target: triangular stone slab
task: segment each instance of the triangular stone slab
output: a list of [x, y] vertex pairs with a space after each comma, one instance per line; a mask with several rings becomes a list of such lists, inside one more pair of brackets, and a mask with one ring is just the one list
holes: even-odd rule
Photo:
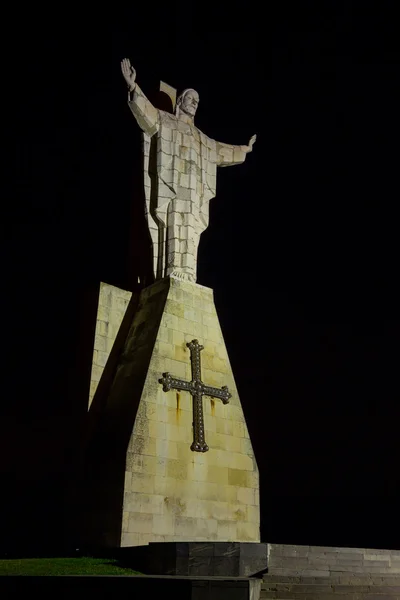
[[128, 306], [132, 296], [132, 292], [126, 291], [101, 281], [100, 286], [96, 325], [92, 365], [89, 396], [89, 408], [97, 390], [98, 384], [102, 376], [106, 364], [109, 358], [111, 349], [114, 345]]

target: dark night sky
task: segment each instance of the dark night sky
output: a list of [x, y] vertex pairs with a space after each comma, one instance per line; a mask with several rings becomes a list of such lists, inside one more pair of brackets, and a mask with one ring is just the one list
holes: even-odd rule
[[129, 9], [123, 14], [97, 12], [92, 18], [67, 12], [25, 15], [24, 24], [9, 23], [15, 39], [10, 49], [7, 121], [10, 189], [4, 200], [3, 301], [3, 336], [8, 363], [5, 369], [1, 436], [7, 513], [5, 539], [57, 545], [63, 538], [60, 513], [69, 511], [65, 485], [76, 468], [83, 431], [98, 280], [128, 288], [137, 268], [132, 247], [140, 156], [140, 132], [126, 104], [126, 92], [118, 63], [127, 55], [137, 69], [138, 83], [151, 96], [161, 79], [180, 89], [194, 86], [201, 95], [196, 124], [211, 137], [230, 143], [246, 143], [254, 132], [259, 137], [244, 166], [219, 170], [217, 198], [212, 201], [210, 224], [200, 243], [198, 283], [214, 288], [218, 312], [260, 468], [262, 484], [263, 541], [399, 547], [399, 365], [398, 223], [397, 216], [400, 65], [394, 16], [388, 3], [354, 2], [275, 3], [279, 8], [237, 10], [212, 8], [212, 29], [203, 15], [179, 3], [172, 9]]

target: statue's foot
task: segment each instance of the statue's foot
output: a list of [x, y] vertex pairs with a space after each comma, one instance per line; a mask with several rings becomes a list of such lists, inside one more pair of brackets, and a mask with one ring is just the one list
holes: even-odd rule
[[196, 280], [195, 276], [189, 273], [174, 270], [170, 273], [170, 277], [173, 277], [178, 279], [195, 283], [197, 281]]

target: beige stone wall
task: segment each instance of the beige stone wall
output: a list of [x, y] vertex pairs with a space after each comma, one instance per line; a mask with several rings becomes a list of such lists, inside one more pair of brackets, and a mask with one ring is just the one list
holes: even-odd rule
[[102, 282], [101, 281], [100, 286], [94, 346], [89, 397], [89, 408], [91, 404], [99, 382], [127, 308], [132, 295], [132, 293]]
[[343, 547], [308, 546], [273, 544], [268, 544], [268, 571], [270, 575], [292, 576], [325, 577], [337, 576], [341, 574], [351, 574], [355, 580], [362, 575], [400, 575], [400, 550], [389, 550]]
[[[160, 286], [170, 286], [144, 383], [133, 429], [127, 449], [126, 460], [121, 546], [144, 544], [153, 541], [259, 541], [259, 479], [257, 466], [214, 304], [212, 290], [199, 285], [170, 278], [157, 283], [143, 291], [139, 306], [124, 350], [125, 356], [134, 355], [136, 345], [142, 343], [143, 333], [151, 305], [151, 295], [159, 293]], [[195, 338], [205, 347], [201, 354], [203, 383], [219, 387], [227, 384], [233, 396], [226, 406], [219, 399], [203, 398], [205, 426], [205, 438], [210, 450], [205, 453], [191, 452], [190, 447], [193, 439], [192, 422], [192, 399], [189, 393], [176, 391], [164, 392], [158, 380], [166, 370], [178, 378], [191, 379], [190, 351], [185, 344]]]

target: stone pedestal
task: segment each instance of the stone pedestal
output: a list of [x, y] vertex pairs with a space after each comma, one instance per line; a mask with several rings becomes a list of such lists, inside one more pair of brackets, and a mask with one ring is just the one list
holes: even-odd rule
[[[214, 304], [212, 289], [173, 278], [166, 278], [143, 290], [139, 297], [133, 297], [120, 327], [128, 332], [120, 342], [121, 348], [112, 348], [114, 367], [106, 364], [102, 378], [107, 374], [108, 387], [100, 382], [89, 411], [92, 435], [89, 445], [86, 475], [87, 486], [84, 543], [94, 546], [133, 546], [156, 542], [216, 541], [225, 542], [259, 542], [259, 479], [257, 466]], [[159, 381], [163, 373], [168, 372], [174, 377], [191, 381], [192, 373], [188, 343], [196, 339], [205, 347], [201, 354], [201, 374], [204, 384], [217, 387], [228, 386], [232, 396], [228, 404], [223, 404], [218, 398], [203, 397], [205, 439], [210, 449], [205, 452], [192, 451], [193, 433], [193, 398], [187, 391], [164, 391]]]

